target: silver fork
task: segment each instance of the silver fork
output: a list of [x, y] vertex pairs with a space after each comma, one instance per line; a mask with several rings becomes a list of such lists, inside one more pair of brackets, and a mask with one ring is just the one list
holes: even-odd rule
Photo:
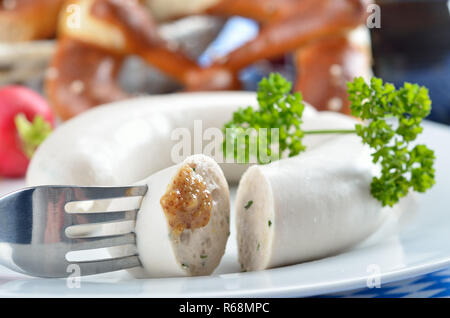
[[15, 271], [33, 276], [57, 278], [66, 277], [73, 274], [68, 269], [71, 264], [78, 265], [81, 276], [103, 273], [140, 266], [140, 262], [136, 253], [121, 257], [91, 261], [69, 262], [66, 258], [67, 252], [135, 244], [135, 234], [131, 232], [123, 234], [95, 237], [70, 237], [66, 235], [66, 228], [70, 226], [90, 224], [101, 224], [131, 220], [135, 220], [139, 209], [125, 211], [92, 213], [66, 213], [66, 204], [70, 202], [145, 196], [148, 186], [109, 187], [38, 186], [30, 188], [22, 189], [0, 198], [0, 263]]

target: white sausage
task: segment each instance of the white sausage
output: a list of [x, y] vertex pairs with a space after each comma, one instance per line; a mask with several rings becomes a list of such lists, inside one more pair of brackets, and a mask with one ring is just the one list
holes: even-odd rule
[[[60, 126], [47, 138], [34, 155], [27, 173], [27, 185], [61, 184], [110, 186], [131, 184], [143, 179], [160, 170], [179, 163], [172, 160], [171, 155], [172, 148], [180, 141], [171, 139], [172, 132], [177, 128], [183, 127], [188, 129], [193, 140], [194, 136], [194, 121], [201, 120], [203, 131], [211, 127], [222, 128], [223, 124], [232, 118], [232, 113], [239, 107], [256, 106], [256, 97], [254, 93], [241, 92], [225, 93], [189, 93], [138, 98], [92, 109], [74, 118]], [[237, 183], [247, 167], [233, 164], [221, 164], [228, 181]], [[305, 122], [317, 113], [311, 106], [306, 106], [304, 113]], [[192, 147], [192, 154], [201, 153], [202, 149], [198, 151]], [[204, 148], [210, 141], [203, 141]]]
[[374, 232], [381, 225], [391, 209], [382, 209], [381, 204], [372, 197], [370, 191], [371, 180], [378, 170], [371, 162], [370, 149], [362, 145], [360, 138], [352, 134], [330, 140], [299, 156], [262, 166], [253, 166], [246, 171], [240, 182], [235, 203], [240, 265], [246, 270], [258, 270], [297, 263], [332, 255], [360, 242]]

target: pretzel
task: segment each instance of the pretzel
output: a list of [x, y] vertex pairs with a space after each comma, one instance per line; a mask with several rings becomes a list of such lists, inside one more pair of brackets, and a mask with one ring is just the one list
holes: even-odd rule
[[55, 34], [57, 24], [58, 14], [64, 0], [0, 0], [0, 42], [18, 42], [49, 38]]
[[347, 82], [352, 81], [354, 77], [361, 76], [367, 79], [371, 77], [371, 65], [370, 52], [367, 45], [353, 41], [348, 36], [338, 36], [308, 46], [302, 49], [298, 50], [294, 53], [295, 62], [298, 67], [297, 81], [295, 85], [294, 90], [302, 92], [303, 98], [319, 110], [325, 110], [338, 111], [346, 114], [350, 114], [350, 103], [347, 97]]
[[[50, 74], [46, 81], [46, 91], [57, 112], [62, 118], [66, 119], [94, 106], [130, 96], [117, 85], [117, 77], [124, 60], [128, 55], [138, 55], [145, 61], [181, 84], [186, 91], [240, 89], [237, 73], [243, 68], [259, 60], [276, 58], [290, 52], [295, 52], [299, 76], [296, 87], [301, 89], [307, 101], [312, 100], [318, 94], [325, 95], [324, 101], [318, 100], [319, 109], [335, 95], [341, 98], [345, 93], [344, 87], [338, 86], [327, 92], [320, 91], [330, 79], [329, 73], [319, 72], [309, 79], [310, 70], [330, 67], [336, 64], [344, 69], [344, 73], [353, 76], [353, 72], [347, 72], [349, 59], [360, 54], [368, 60], [367, 52], [352, 50], [351, 46], [344, 44], [347, 33], [362, 24], [366, 16], [366, 0], [204, 0], [204, 4], [196, 7], [201, 13], [225, 17], [236, 15], [256, 19], [261, 25], [261, 31], [257, 37], [205, 68], [199, 67], [196, 62], [188, 58], [181, 50], [175, 49], [158, 35], [156, 23], [146, 7], [137, 0], [70, 0], [67, 5], [76, 4], [81, 7], [80, 27], [71, 27], [69, 15], [65, 9], [59, 26], [60, 38], [56, 53], [51, 63]], [[322, 52], [318, 60], [308, 58], [308, 51]], [[338, 55], [332, 61], [331, 65], [326, 53], [321, 51], [322, 47], [330, 51], [329, 56]], [[149, 8], [155, 7], [156, 0], [149, 0]], [[313, 80], [318, 82], [317, 86], [304, 84]], [[163, 16], [160, 11], [157, 16], [172, 17], [167, 11]], [[341, 45], [333, 45], [337, 41], [343, 41]], [[179, 11], [174, 10], [176, 16], [180, 16]], [[369, 63], [366, 64], [363, 71], [367, 70]], [[191, 7], [189, 13], [194, 13]]]

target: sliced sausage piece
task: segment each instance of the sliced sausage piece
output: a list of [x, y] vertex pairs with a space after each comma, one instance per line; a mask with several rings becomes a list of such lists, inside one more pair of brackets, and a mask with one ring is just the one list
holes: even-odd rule
[[137, 250], [143, 267], [142, 271], [134, 271], [136, 276], [155, 277], [210, 275], [218, 265], [224, 253], [229, 233], [230, 202], [228, 185], [220, 166], [212, 159], [203, 155], [195, 155], [189, 157], [178, 165], [168, 168], [153, 175], [139, 184], [147, 183], [149, 190], [143, 200], [136, 222], [136, 228]]
[[362, 145], [359, 136], [347, 135], [323, 142], [311, 150], [290, 159], [283, 160], [266, 165], [253, 166], [246, 171], [240, 182], [235, 203], [239, 256], [239, 261], [244, 270], [259, 270], [307, 261], [335, 254], [363, 240], [376, 230], [383, 222], [390, 210], [382, 208], [381, 204], [371, 196], [370, 185], [372, 178], [377, 173], [377, 167], [371, 163], [370, 149]]

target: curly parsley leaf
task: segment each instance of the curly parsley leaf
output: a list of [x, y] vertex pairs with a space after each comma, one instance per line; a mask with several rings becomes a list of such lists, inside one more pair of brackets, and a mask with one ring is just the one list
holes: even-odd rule
[[242, 108], [235, 112], [231, 121], [225, 124], [224, 131], [226, 138], [223, 145], [225, 154], [227, 158], [231, 157], [235, 159], [240, 163], [248, 163], [251, 158], [257, 158], [258, 163], [269, 163], [261, 160], [262, 154], [270, 158], [269, 162], [275, 159], [279, 159], [286, 150], [290, 157], [295, 156], [305, 149], [304, 145], [302, 144], [303, 132], [300, 128], [304, 107], [302, 97], [300, 93], [291, 93], [292, 84], [277, 73], [272, 73], [269, 77], [261, 80], [259, 84], [257, 93], [258, 109], [252, 107]]
[[393, 85], [388, 83], [384, 84], [382, 80], [377, 78], [372, 78], [369, 85], [361, 78], [357, 78], [352, 82], [348, 84], [348, 91], [352, 114], [364, 120], [368, 120], [368, 125], [356, 124], [356, 133], [362, 138], [362, 142], [374, 149], [373, 162], [381, 164], [381, 175], [373, 178], [371, 186], [371, 194], [384, 205], [392, 206], [408, 193], [410, 188], [420, 192], [424, 192], [435, 184], [434, 152], [424, 145], [416, 145], [412, 148], [411, 144], [423, 130], [421, 126], [422, 120], [431, 112], [431, 102], [426, 88], [415, 84], [405, 83], [403, 87], [396, 89]]

